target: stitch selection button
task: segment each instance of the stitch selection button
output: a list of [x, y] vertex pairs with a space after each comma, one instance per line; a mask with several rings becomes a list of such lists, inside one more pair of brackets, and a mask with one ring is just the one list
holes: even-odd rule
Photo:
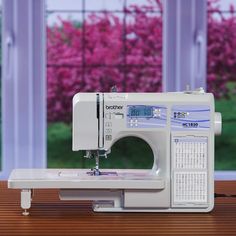
[[124, 117], [124, 115], [120, 113], [116, 113], [118, 114], [115, 114], [115, 119], [123, 119]]

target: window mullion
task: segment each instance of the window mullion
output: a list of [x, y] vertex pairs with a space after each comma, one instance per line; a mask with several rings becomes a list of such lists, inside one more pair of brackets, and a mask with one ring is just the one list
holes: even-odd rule
[[206, 88], [206, 53], [207, 31], [207, 1], [203, 0], [178, 0], [174, 1], [170, 0], [163, 1], [164, 6], [163, 17], [163, 91], [184, 91], [188, 85], [192, 89], [200, 87]]

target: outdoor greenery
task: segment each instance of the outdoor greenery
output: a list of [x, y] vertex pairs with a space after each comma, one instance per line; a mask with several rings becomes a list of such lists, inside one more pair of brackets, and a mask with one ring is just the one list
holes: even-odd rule
[[222, 124], [223, 124], [222, 135], [220, 136], [216, 136], [215, 143], [215, 166], [216, 170], [236, 170], [236, 157], [235, 159], [236, 144], [236, 96], [234, 91], [235, 83], [228, 83], [227, 88], [229, 92], [229, 99], [225, 99], [217, 100], [216, 103], [216, 111], [221, 112], [223, 121]]
[[[48, 126], [48, 168], [93, 168], [95, 164], [95, 160], [91, 159], [87, 159], [83, 157], [85, 153], [81, 151], [77, 152], [72, 152], [72, 139], [71, 134], [72, 126], [64, 123], [53, 123]], [[125, 168], [123, 169], [132, 168], [151, 168], [153, 163], [153, 157], [152, 152], [150, 148], [145, 142], [140, 139], [132, 137], [128, 137], [130, 138], [125, 138], [119, 141], [113, 146], [111, 154], [109, 154], [107, 159], [103, 158], [100, 159], [100, 164], [101, 168]]]

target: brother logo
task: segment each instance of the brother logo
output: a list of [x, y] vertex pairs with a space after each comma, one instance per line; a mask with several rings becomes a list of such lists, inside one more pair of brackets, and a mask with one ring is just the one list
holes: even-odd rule
[[118, 109], [122, 109], [123, 107], [124, 106], [112, 105], [110, 106], [106, 105], [106, 109], [108, 110], [111, 109], [115, 110]]

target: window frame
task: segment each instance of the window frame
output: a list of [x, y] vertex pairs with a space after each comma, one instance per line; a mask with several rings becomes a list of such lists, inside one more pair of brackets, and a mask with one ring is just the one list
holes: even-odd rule
[[0, 173], [0, 179], [7, 179], [12, 169], [17, 168], [42, 168], [46, 167], [46, 90], [45, 57], [45, 37], [46, 33], [45, 22], [45, 0], [38, 1], [26, 0], [22, 1], [12, 0], [2, 0], [2, 7], [3, 11], [2, 18], [3, 23], [2, 28], [2, 89], [2, 169]]

